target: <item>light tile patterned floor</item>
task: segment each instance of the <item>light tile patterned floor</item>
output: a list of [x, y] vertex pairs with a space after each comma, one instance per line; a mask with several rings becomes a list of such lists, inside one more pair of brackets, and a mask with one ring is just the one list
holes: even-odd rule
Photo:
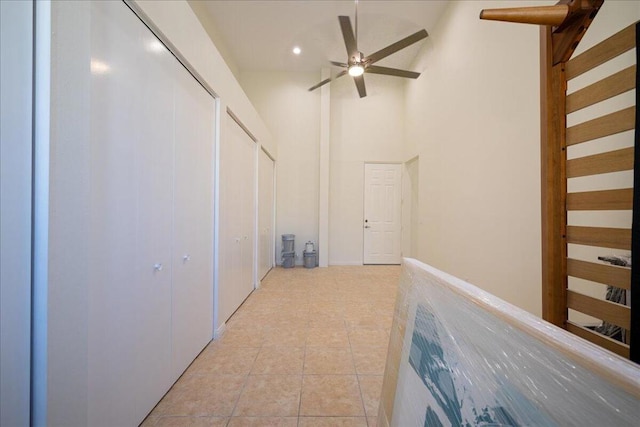
[[399, 266], [348, 267], [273, 269], [262, 282], [262, 286], [251, 295], [227, 323], [227, 328], [221, 339], [210, 343], [146, 419], [142, 426], [201, 426], [358, 427], [375, 426], [392, 316], [400, 270]]

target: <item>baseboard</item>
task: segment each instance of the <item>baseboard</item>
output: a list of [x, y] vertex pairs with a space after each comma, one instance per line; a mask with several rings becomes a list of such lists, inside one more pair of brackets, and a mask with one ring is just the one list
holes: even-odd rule
[[216, 340], [222, 337], [222, 336], [226, 329], [226, 323], [223, 323], [222, 325], [217, 328], [214, 332], [213, 339]]

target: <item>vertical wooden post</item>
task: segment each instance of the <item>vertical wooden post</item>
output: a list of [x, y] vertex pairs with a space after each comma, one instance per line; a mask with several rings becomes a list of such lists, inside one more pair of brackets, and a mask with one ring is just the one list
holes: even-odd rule
[[553, 64], [552, 28], [548, 26], [541, 26], [540, 66], [541, 70], [541, 159], [542, 255], [542, 312], [544, 319], [560, 327], [565, 328], [568, 313], [567, 306], [567, 286], [566, 263], [567, 254], [566, 233], [566, 146], [565, 142], [566, 126], [565, 104], [566, 88], [565, 63]]

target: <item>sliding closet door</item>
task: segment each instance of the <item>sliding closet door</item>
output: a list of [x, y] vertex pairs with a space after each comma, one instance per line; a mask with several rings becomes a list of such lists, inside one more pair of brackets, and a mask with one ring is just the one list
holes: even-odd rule
[[175, 160], [174, 183], [174, 221], [172, 311], [173, 322], [172, 329], [173, 379], [177, 379], [213, 336], [213, 297], [212, 293], [213, 273], [212, 267], [213, 253], [213, 154], [215, 111], [215, 101], [186, 71], [176, 74], [177, 85], [175, 91]]
[[255, 280], [256, 258], [255, 253], [256, 235], [255, 231], [257, 218], [256, 191], [256, 154], [257, 145], [243, 130], [240, 140], [239, 149], [240, 167], [238, 171], [238, 178], [242, 185], [241, 192], [238, 196], [242, 203], [241, 207], [240, 216], [242, 223], [242, 229], [241, 236], [242, 240], [241, 251], [241, 280], [239, 290], [239, 298], [245, 299], [255, 289]]
[[218, 320], [219, 324], [226, 321], [254, 289], [254, 270], [255, 262], [254, 251], [256, 215], [255, 194], [255, 174], [256, 144], [231, 116], [226, 116], [227, 130], [221, 141], [220, 160], [220, 234], [219, 243], [220, 247], [219, 278], [219, 309]]
[[259, 235], [259, 279], [262, 279], [270, 271], [274, 264], [274, 233], [273, 229], [274, 217], [274, 161], [262, 150], [260, 150], [259, 157], [259, 207], [259, 221], [258, 225]]
[[[137, 143], [137, 197], [138, 211], [136, 240], [137, 244], [136, 281], [132, 289], [136, 304], [136, 328], [137, 332], [135, 374], [138, 393], [136, 399], [138, 415], [143, 416], [164, 394], [171, 384], [171, 341], [172, 231], [174, 127], [174, 89], [176, 72], [180, 66], [172, 55], [164, 48], [151, 52], [147, 51], [143, 61], [137, 60], [145, 82], [138, 82], [140, 107], [137, 123], [140, 133]], [[137, 22], [136, 27], [141, 27], [138, 46], [146, 47], [158, 40]]]
[[167, 391], [172, 383], [212, 337], [212, 188], [214, 101], [123, 2], [92, 2], [81, 7], [90, 7], [91, 57], [77, 63], [91, 62], [90, 90], [86, 95], [90, 112], [90, 136], [85, 148], [90, 154], [90, 197], [86, 201], [90, 223], [88, 240], [89, 280], [85, 284], [88, 295], [87, 426], [122, 426], [139, 424]]
[[[90, 268], [92, 285], [89, 289], [88, 326], [88, 383], [98, 385], [88, 387], [88, 423], [101, 426], [122, 424], [137, 417], [135, 399], [138, 394], [136, 376], [137, 340], [137, 302], [141, 293], [137, 285], [141, 272], [137, 271], [140, 251], [137, 242], [139, 210], [138, 195], [138, 171], [141, 166], [140, 151], [138, 147], [142, 132], [139, 120], [142, 108], [138, 83], [143, 78], [142, 69], [123, 65], [136, 62], [138, 55], [147, 56], [137, 43], [130, 43], [139, 38], [139, 30], [133, 25], [133, 20], [119, 8], [113, 8], [110, 3], [95, 2], [91, 6], [91, 44], [92, 66], [90, 91], [91, 97], [91, 184], [93, 191], [90, 203], [90, 215], [95, 226], [90, 229]], [[122, 20], [126, 23], [120, 31], [113, 31], [113, 23]]]
[[91, 282], [89, 288], [88, 420], [90, 425], [125, 425], [140, 421], [162, 396], [171, 384], [171, 259], [173, 140], [173, 74], [179, 65], [165, 49], [148, 49], [158, 42], [123, 3], [93, 2], [91, 6], [91, 42], [92, 68], [90, 102], [91, 112], [91, 242]]
[[237, 143], [232, 132], [232, 120], [229, 116], [225, 116], [226, 131], [221, 138], [220, 147], [220, 166], [219, 177], [220, 181], [219, 214], [219, 241], [218, 300], [217, 326], [223, 324], [236, 309], [238, 302], [235, 295], [237, 284], [235, 278], [240, 274], [241, 252], [241, 241], [239, 237], [241, 226], [236, 216], [240, 209], [238, 195], [241, 191], [240, 183], [235, 176], [238, 159], [236, 147]]

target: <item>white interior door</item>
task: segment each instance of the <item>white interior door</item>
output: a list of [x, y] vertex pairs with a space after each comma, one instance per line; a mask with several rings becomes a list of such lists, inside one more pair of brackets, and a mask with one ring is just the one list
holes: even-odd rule
[[175, 122], [174, 219], [172, 273], [172, 380], [176, 380], [213, 337], [213, 271], [212, 267], [213, 253], [213, 155], [215, 115], [215, 100], [194, 78], [184, 71], [175, 76], [179, 83], [174, 92], [176, 107]]
[[220, 231], [219, 248], [218, 325], [226, 321], [254, 289], [254, 279], [255, 257], [254, 251], [256, 219], [255, 187], [256, 175], [256, 144], [236, 121], [229, 115], [226, 118], [226, 132], [221, 141], [220, 160], [220, 211], [219, 227]]
[[238, 149], [239, 160], [238, 179], [241, 183], [241, 190], [237, 196], [241, 201], [239, 216], [242, 228], [239, 236], [241, 240], [241, 271], [237, 297], [240, 305], [255, 288], [256, 264], [256, 253], [255, 249], [257, 212], [256, 197], [256, 144], [243, 129], [240, 129]]
[[[131, 292], [136, 303], [136, 356], [135, 360], [136, 396], [136, 412], [138, 417], [144, 417], [171, 385], [171, 280], [172, 238], [174, 127], [174, 80], [179, 64], [167, 50], [138, 63], [139, 75], [146, 83], [139, 86], [140, 103], [137, 111], [132, 112], [137, 121], [132, 126], [138, 126], [137, 155], [136, 201], [138, 208], [136, 241], [137, 245], [136, 276], [132, 277]], [[131, 16], [132, 24], [140, 29], [139, 38], [151, 41], [156, 39], [137, 21], [135, 16]], [[144, 50], [144, 44], [138, 42], [136, 50]], [[119, 76], [114, 76], [115, 84], [119, 84]], [[108, 172], [117, 173], [117, 165]], [[107, 23], [113, 31], [117, 31], [111, 23]], [[129, 11], [121, 8], [123, 15]], [[158, 88], [171, 88], [168, 90], [158, 90]], [[131, 237], [126, 238], [131, 243]]]
[[171, 385], [171, 253], [174, 113], [173, 76], [181, 67], [168, 51], [149, 52], [147, 45], [157, 40], [124, 4], [112, 2], [92, 2], [91, 7], [91, 53], [96, 71], [91, 75], [90, 136], [91, 155], [90, 244], [90, 275], [88, 318], [88, 425], [125, 425], [140, 422]]
[[[89, 267], [88, 295], [87, 404], [87, 426], [138, 425], [176, 380], [176, 361], [184, 369], [211, 337], [213, 241], [212, 230], [212, 163], [214, 101], [175, 58], [122, 2], [92, 2], [86, 5], [91, 11], [91, 86], [88, 94], [90, 119], [86, 125], [90, 127], [89, 149], [91, 194], [87, 203], [91, 226], [88, 237]], [[192, 264], [174, 262], [175, 257], [182, 257], [185, 252], [192, 253]], [[89, 73], [89, 68], [82, 65], [79, 73]]]
[[365, 164], [364, 197], [364, 216], [363, 220], [364, 238], [363, 264], [399, 264], [401, 260], [401, 164]]
[[274, 265], [274, 232], [273, 228], [274, 218], [274, 161], [262, 150], [260, 150], [259, 159], [259, 222], [258, 226], [259, 232], [259, 279], [264, 278]]

